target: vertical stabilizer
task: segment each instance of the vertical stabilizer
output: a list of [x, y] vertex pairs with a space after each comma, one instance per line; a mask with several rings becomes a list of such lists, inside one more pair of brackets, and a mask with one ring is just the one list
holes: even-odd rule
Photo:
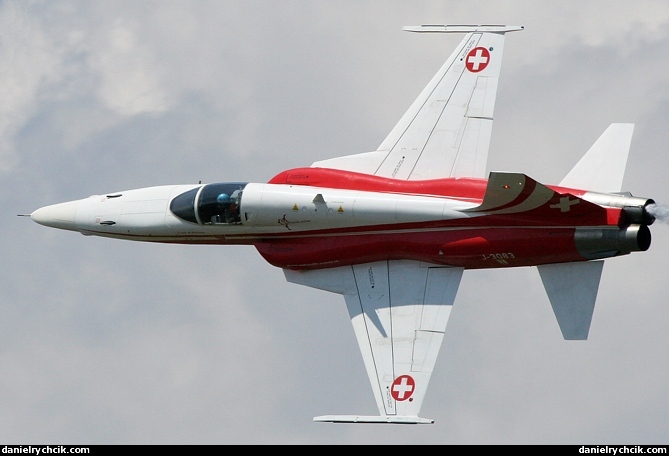
[[620, 192], [622, 186], [634, 125], [630, 123], [615, 123], [610, 125], [591, 147], [588, 151], [562, 181], [559, 185], [563, 187], [583, 189], [595, 192], [608, 193]]
[[590, 262], [581, 262], [550, 264], [537, 266], [543, 283], [562, 333], [565, 340], [587, 340], [604, 262], [599, 260]]

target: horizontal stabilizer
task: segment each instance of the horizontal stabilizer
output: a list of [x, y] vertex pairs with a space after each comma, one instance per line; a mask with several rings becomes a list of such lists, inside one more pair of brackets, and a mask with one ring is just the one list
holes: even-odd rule
[[322, 416], [314, 417], [313, 421], [318, 422], [349, 423], [379, 423], [402, 424], [433, 424], [435, 420], [422, 418], [415, 416], [370, 416], [348, 415], [326, 415]]
[[622, 189], [622, 185], [625, 172], [634, 125], [630, 123], [616, 123], [609, 126], [562, 181], [559, 185], [563, 187], [584, 189], [595, 192], [608, 193], [618, 192]]
[[603, 267], [603, 261], [592, 261], [539, 265], [537, 267], [562, 333], [565, 340], [587, 340]]

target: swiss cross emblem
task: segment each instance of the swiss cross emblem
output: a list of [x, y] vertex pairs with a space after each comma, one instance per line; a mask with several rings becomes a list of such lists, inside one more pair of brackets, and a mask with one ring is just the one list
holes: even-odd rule
[[558, 209], [562, 212], [568, 212], [571, 210], [571, 206], [575, 205], [580, 203], [581, 202], [577, 199], [570, 200], [569, 196], [565, 196], [560, 198], [559, 203], [550, 205], [550, 208]]
[[467, 55], [465, 59], [465, 64], [467, 69], [471, 72], [475, 73], [484, 70], [487, 66], [490, 60], [490, 53], [488, 49], [483, 47], [476, 47], [470, 51]]
[[412, 395], [415, 389], [415, 380], [411, 376], [407, 375], [401, 375], [396, 378], [391, 385], [390, 390], [392, 397], [397, 401], [403, 401], [409, 399]]

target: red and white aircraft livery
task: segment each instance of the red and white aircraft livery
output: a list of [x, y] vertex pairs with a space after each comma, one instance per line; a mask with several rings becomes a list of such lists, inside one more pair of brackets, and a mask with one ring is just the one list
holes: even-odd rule
[[100, 236], [137, 241], [190, 244], [251, 244], [271, 264], [284, 270], [287, 281], [344, 295], [378, 408], [379, 416], [346, 415], [314, 417], [315, 422], [433, 423], [419, 414], [461, 279], [465, 269], [537, 266], [564, 339], [587, 339], [604, 259], [649, 249], [651, 238], [648, 226], [656, 220], [647, 207], [655, 201], [620, 192], [634, 124], [611, 124], [559, 185], [544, 185], [521, 173], [493, 172], [485, 176], [497, 88], [506, 33], [523, 30], [522, 26], [486, 25], [431, 25], [404, 27], [411, 32], [465, 33], [464, 39], [375, 151], [318, 161], [307, 167], [282, 171], [266, 183], [221, 183], [161, 186], [109, 193], [36, 209], [30, 218], [41, 225]]

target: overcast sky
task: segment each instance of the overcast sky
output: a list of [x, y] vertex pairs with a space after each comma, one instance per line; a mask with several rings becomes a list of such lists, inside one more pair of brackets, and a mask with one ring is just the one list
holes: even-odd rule
[[155, 185], [231, 181], [265, 182], [282, 170], [341, 155], [375, 150], [462, 37], [403, 33], [402, 25], [474, 23], [525, 25], [525, 31], [507, 34], [487, 170], [523, 172], [545, 184], [557, 184], [611, 122], [636, 123], [623, 190], [669, 204], [669, 4], [665, 1], [323, 1], [7, 1], [0, 2], [0, 192], [3, 272], [0, 284], [0, 443], [14, 444], [669, 444], [669, 225], [654, 223], [650, 250], [606, 261], [588, 341], [563, 341], [536, 269], [465, 272], [420, 416], [436, 420], [433, 425], [408, 426], [313, 423], [314, 415], [378, 413], [342, 296], [290, 284], [250, 246], [175, 246], [103, 239], [47, 228], [19, 216], [42, 206], [103, 193]]

